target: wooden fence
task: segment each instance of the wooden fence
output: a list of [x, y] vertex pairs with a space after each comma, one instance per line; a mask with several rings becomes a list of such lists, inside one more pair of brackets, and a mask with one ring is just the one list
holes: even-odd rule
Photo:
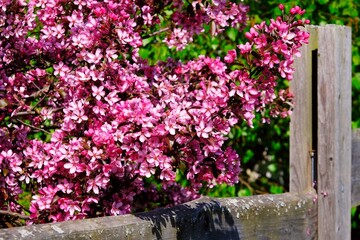
[[291, 86], [295, 96], [295, 110], [291, 118], [290, 131], [290, 193], [274, 195], [264, 195], [236, 198], [211, 198], [205, 197], [173, 208], [161, 209], [145, 213], [83, 220], [50, 224], [45, 224], [0, 230], [0, 239], [265, 239], [321, 239], [327, 240], [350, 239], [350, 207], [360, 204], [360, 130], [351, 132], [351, 28], [326, 24], [326, 26], [306, 26], [311, 35], [310, 44], [301, 49], [302, 57], [295, 62], [296, 74]]

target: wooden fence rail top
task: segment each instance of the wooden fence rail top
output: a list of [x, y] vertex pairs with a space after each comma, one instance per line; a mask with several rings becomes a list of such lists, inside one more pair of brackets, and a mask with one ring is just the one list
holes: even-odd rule
[[250, 239], [316, 239], [317, 222], [317, 208], [315, 191], [310, 190], [302, 193], [288, 193], [276, 195], [263, 195], [240, 198], [212, 198], [206, 197], [171, 208], [161, 208], [150, 212], [138, 214], [96, 218], [90, 219], [49, 224], [42, 224], [17, 228], [4, 229], [0, 231], [0, 239], [47, 239], [132, 239], [136, 240], [141, 239], [225, 239], [229, 240]]

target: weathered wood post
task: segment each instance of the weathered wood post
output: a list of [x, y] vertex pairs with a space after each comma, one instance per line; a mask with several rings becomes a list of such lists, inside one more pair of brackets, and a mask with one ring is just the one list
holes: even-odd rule
[[[347, 27], [331, 25], [316, 27], [308, 25], [307, 30], [312, 34], [310, 44], [302, 49], [303, 59], [297, 60], [295, 68], [297, 72], [292, 86], [295, 96], [295, 109], [291, 124], [290, 153], [290, 190], [296, 192], [301, 191], [311, 186], [312, 181], [316, 180], [316, 186], [318, 194], [318, 239], [350, 239], [351, 220], [350, 216], [351, 200], [351, 29]], [[316, 153], [312, 163], [311, 152]]]
[[312, 188], [314, 179], [311, 157], [312, 152], [316, 147], [316, 139], [314, 139], [316, 135], [314, 132], [316, 128], [313, 117], [313, 112], [315, 111], [313, 102], [316, 100], [313, 97], [314, 91], [316, 91], [312, 83], [316, 74], [315, 67], [316, 69], [316, 61], [314, 61], [313, 56], [318, 48], [317, 28], [312, 26], [306, 26], [306, 31], [310, 33], [309, 45], [305, 45], [300, 49], [301, 53], [301, 58], [295, 58], [294, 66], [295, 68], [294, 79], [291, 83], [291, 89], [295, 96], [294, 103], [295, 107], [291, 117], [290, 126], [290, 192], [300, 192]]
[[318, 149], [318, 191], [319, 195], [318, 204], [318, 217], [319, 239], [350, 239], [351, 219], [350, 213], [351, 203], [351, 28], [332, 25], [319, 27], [319, 40], [318, 57]]

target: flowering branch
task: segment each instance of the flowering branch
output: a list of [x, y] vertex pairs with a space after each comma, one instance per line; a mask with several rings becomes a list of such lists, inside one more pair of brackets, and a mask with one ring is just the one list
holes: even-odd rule
[[[246, 23], [248, 7], [228, 1], [112, 1], [73, 1], [70, 5], [65, 1], [54, 0], [44, 1], [31, 0], [27, 1], [5, 1], [0, 10], [0, 120], [4, 123], [13, 117], [17, 124], [0, 128], [0, 186], [7, 185], [6, 190], [0, 190], [0, 208], [9, 207], [9, 211], [21, 213], [22, 208], [16, 200], [24, 185], [28, 186], [33, 194], [30, 206], [28, 223], [72, 220], [103, 215], [118, 215], [156, 206], [174, 205], [199, 197], [199, 190], [223, 183], [234, 184], [240, 181], [240, 156], [231, 148], [223, 145], [233, 125], [246, 121], [250, 127], [259, 113], [267, 123], [271, 117], [285, 117], [290, 115], [292, 94], [286, 89], [280, 89], [279, 82], [292, 79], [294, 57], [299, 55], [299, 48], [308, 41], [309, 36], [301, 27], [309, 21], [294, 20], [305, 12], [298, 7], [293, 7], [287, 15], [281, 5], [283, 16], [253, 26], [245, 35], [247, 41], [230, 50], [225, 57], [212, 58], [203, 56], [184, 62], [173, 59], [151, 65], [140, 55], [145, 35], [152, 36], [165, 32], [162, 41], [170, 48], [182, 50], [193, 41], [192, 37], [205, 31], [204, 26], [211, 25], [211, 34], [216, 36], [230, 26], [242, 30]], [[45, 133], [47, 141], [34, 139], [33, 129]], [[147, 33], [158, 25], [164, 27], [158, 31]], [[50, 123], [54, 129], [53, 134], [46, 130]], [[178, 182], [179, 177], [187, 181], [185, 186]]]

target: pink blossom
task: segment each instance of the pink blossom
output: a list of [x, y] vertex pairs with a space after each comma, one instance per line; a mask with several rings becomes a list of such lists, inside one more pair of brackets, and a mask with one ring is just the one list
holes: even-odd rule
[[160, 179], [163, 180], [163, 179], [167, 181], [174, 181], [175, 179], [175, 175], [176, 175], [174, 171], [172, 171], [169, 169], [163, 169], [160, 175]]
[[227, 55], [225, 56], [224, 60], [226, 63], [230, 63], [234, 62], [234, 61], [236, 57], [236, 50], [232, 49], [234, 50], [229, 50]]
[[101, 53], [101, 49], [97, 48], [94, 54], [89, 52], [88, 54], [87, 52], [86, 60], [87, 62], [96, 64], [99, 63], [103, 56]]
[[247, 44], [242, 44], [238, 45], [239, 50], [240, 48], [241, 54], [249, 53], [251, 51], [252, 47], [252, 45], [248, 42], [245, 43]]
[[73, 201], [68, 199], [64, 199], [62, 202], [60, 198], [59, 202], [61, 203], [59, 208], [69, 213], [71, 217], [74, 216], [74, 215], [76, 211], [80, 212], [81, 210], [81, 208], [78, 201]]
[[175, 135], [176, 131], [180, 126], [177, 124], [175, 119], [174, 118], [170, 118], [165, 121], [165, 130], [170, 131], [168, 132], [172, 135]]
[[248, 40], [252, 41], [254, 38], [255, 37], [257, 37], [259, 35], [257, 31], [253, 28], [251, 28], [249, 33], [248, 31], [245, 35]]
[[254, 38], [255, 47], [258, 48], [264, 48], [267, 44], [267, 40], [265, 35], [263, 34], [262, 34], [258, 37]]
[[114, 60], [118, 57], [117, 51], [115, 49], [107, 48], [106, 51], [106, 55], [105, 55], [108, 62], [112, 62]]
[[62, 184], [58, 184], [57, 187], [58, 189], [64, 193], [68, 194], [73, 192], [73, 189], [72, 189], [74, 185], [73, 183], [69, 182], [68, 181], [66, 178]]
[[143, 162], [140, 166], [139, 172], [141, 173], [139, 174], [148, 178], [155, 174], [155, 169], [152, 165], [145, 162]]
[[199, 123], [199, 126], [196, 126], [195, 128], [197, 132], [197, 136], [200, 137], [205, 138], [209, 138], [209, 133], [212, 132], [213, 128], [212, 129], [212, 124], [206, 125], [205, 124], [205, 123], [202, 119]]
[[61, 61], [58, 65], [54, 65], [54, 75], [59, 75], [60, 77], [64, 77], [66, 74], [70, 72], [70, 68], [67, 66]]
[[96, 87], [97, 86], [92, 86], [92, 94], [98, 101], [102, 100], [100, 99], [105, 96], [104, 86]]
[[99, 194], [99, 189], [104, 188], [106, 188], [107, 185], [110, 180], [108, 178], [101, 175], [98, 175], [94, 178], [96, 179], [89, 179], [87, 182], [87, 189], [86, 191], [88, 192], [92, 190], [95, 194]]

